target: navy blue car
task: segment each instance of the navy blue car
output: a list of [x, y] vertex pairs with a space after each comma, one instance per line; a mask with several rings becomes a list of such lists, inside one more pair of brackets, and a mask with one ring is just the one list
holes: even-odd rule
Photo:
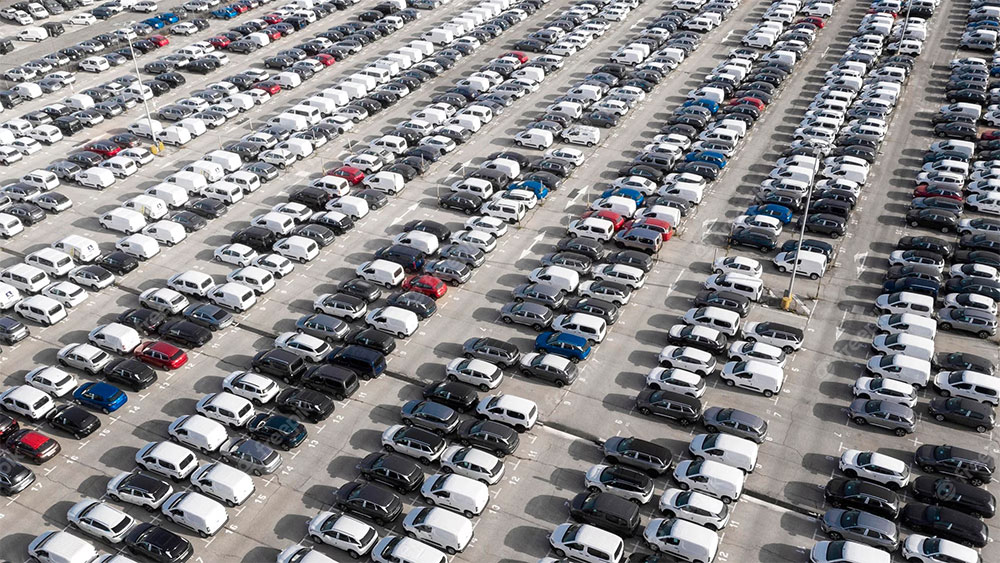
[[886, 281], [883, 285], [882, 289], [883, 293], [891, 293], [903, 291], [927, 295], [936, 298], [940, 288], [939, 284], [931, 280], [916, 278], [902, 278]]

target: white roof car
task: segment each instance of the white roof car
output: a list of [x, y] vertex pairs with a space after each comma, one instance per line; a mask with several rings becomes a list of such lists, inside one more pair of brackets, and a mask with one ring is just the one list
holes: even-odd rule
[[913, 408], [917, 401], [916, 392], [913, 386], [905, 382], [889, 378], [862, 376], [857, 379], [852, 390], [855, 397], [873, 400], [883, 400], [900, 404]]
[[176, 480], [185, 479], [197, 468], [197, 461], [195, 455], [185, 447], [168, 442], [149, 442], [137, 451], [135, 458], [136, 463], [147, 470]]
[[503, 220], [495, 217], [487, 216], [476, 216], [467, 219], [464, 226], [468, 229], [484, 231], [500, 238], [508, 232], [508, 226]]
[[450, 241], [456, 243], [467, 244], [488, 253], [493, 251], [496, 247], [497, 242], [495, 237], [491, 234], [483, 231], [477, 230], [467, 229], [455, 232], [451, 236]]
[[275, 382], [269, 378], [251, 371], [234, 371], [223, 380], [223, 389], [249, 400], [255, 405], [261, 405], [269, 402], [276, 397], [281, 390]]
[[[810, 551], [810, 563], [891, 563], [891, 554], [875, 547], [853, 541], [818, 541]], [[916, 560], [906, 556], [907, 562]], [[970, 560], [970, 563], [978, 560], [978, 554], [976, 559]], [[942, 561], [934, 559], [935, 563]]]
[[34, 421], [44, 418], [56, 405], [50, 396], [42, 390], [26, 385], [21, 385], [9, 388], [0, 395], [0, 407], [10, 412], [24, 416]]
[[729, 506], [717, 499], [700, 492], [675, 488], [667, 488], [659, 498], [658, 507], [663, 515], [668, 518], [678, 517], [716, 531], [723, 529], [728, 524], [730, 517]]
[[[387, 535], [376, 544], [371, 553], [372, 559], [378, 563], [420, 562], [437, 563], [447, 561], [447, 556], [441, 551], [424, 543], [408, 537]], [[311, 563], [303, 559], [298, 563]], [[315, 563], [324, 563], [320, 560]]]
[[591, 274], [595, 279], [613, 281], [626, 285], [634, 289], [639, 289], [644, 285], [645, 277], [645, 272], [641, 269], [637, 267], [624, 264], [616, 264], [600, 263], [593, 266], [591, 270]]
[[205, 495], [220, 501], [231, 507], [242, 504], [255, 492], [255, 486], [252, 478], [245, 472], [239, 469], [219, 462], [201, 464], [196, 471], [192, 473], [189, 479], [192, 484]]
[[377, 542], [379, 538], [375, 529], [366, 523], [344, 514], [322, 511], [310, 520], [307, 526], [309, 537], [317, 543], [326, 544], [346, 552], [354, 559], [366, 555]]
[[218, 422], [198, 414], [192, 415], [183, 415], [171, 422], [167, 429], [171, 440], [181, 444], [201, 451], [206, 454], [217, 450], [229, 437], [224, 426]]
[[492, 363], [479, 359], [456, 358], [448, 363], [445, 370], [447, 378], [452, 381], [461, 381], [477, 387], [484, 392], [497, 387], [503, 379], [503, 372], [499, 367]]
[[120, 543], [136, 523], [135, 519], [117, 508], [97, 500], [87, 498], [73, 505], [67, 512], [67, 519], [79, 529], [85, 533], [113, 544]]
[[489, 490], [485, 484], [462, 475], [437, 473], [427, 478], [421, 488], [420, 493], [429, 504], [445, 507], [460, 513], [470, 518], [481, 513], [489, 501]]
[[279, 348], [285, 349], [297, 354], [313, 362], [321, 362], [331, 350], [329, 344], [322, 340], [307, 334], [295, 332], [285, 332], [275, 338], [275, 346]]
[[315, 550], [310, 547], [306, 547], [300, 544], [295, 544], [285, 549], [279, 553], [276, 559], [277, 563], [337, 563], [335, 560]]
[[620, 536], [588, 524], [570, 523], [564, 523], [556, 527], [549, 535], [549, 542], [558, 557], [567, 557], [587, 563], [604, 563], [621, 561], [623, 557], [624, 543]]
[[[906, 561], [924, 563], [977, 563], [981, 560], [978, 552], [972, 548], [962, 545], [950, 540], [936, 537], [930, 537], [919, 534], [910, 534], [903, 542], [901, 548], [901, 554]], [[869, 559], [858, 559], [859, 563], [863, 562], [878, 561], [874, 557]], [[875, 548], [863, 546], [872, 551], [883, 553]], [[886, 554], [884, 562], [889, 563], [888, 555]]]
[[713, 460], [741, 470], [745, 473], [753, 472], [756, 465], [758, 453], [758, 445], [750, 440], [727, 434], [717, 433], [695, 435], [689, 445], [689, 450], [696, 459], [702, 459]]
[[745, 361], [754, 360], [772, 364], [782, 368], [787, 360], [787, 355], [779, 348], [775, 346], [761, 342], [753, 342], [742, 340], [734, 341], [729, 347], [728, 352], [728, 357], [733, 360]]
[[87, 299], [88, 295], [86, 291], [74, 283], [67, 281], [63, 281], [50, 284], [43, 289], [41, 294], [57, 301], [65, 307], [70, 308], [80, 305]]
[[646, 377], [646, 385], [655, 389], [664, 390], [689, 396], [695, 398], [703, 397], [707, 388], [706, 382], [702, 376], [687, 370], [676, 368], [653, 367]]
[[953, 396], [966, 398], [996, 406], [1000, 397], [1000, 378], [970, 370], [962, 370], [958, 371], [942, 371], [935, 375], [933, 382], [938, 393], [945, 397]]
[[902, 461], [892, 457], [874, 452], [849, 449], [841, 454], [838, 464], [839, 469], [849, 477], [856, 477], [876, 482], [887, 486], [892, 489], [898, 489], [906, 486], [910, 479], [910, 471], [906, 464]]
[[294, 266], [292, 262], [281, 255], [272, 253], [259, 256], [252, 261], [254, 265], [270, 272], [277, 278], [281, 278], [289, 274], [294, 270]]
[[212, 276], [203, 272], [192, 270], [177, 273], [168, 278], [167, 285], [172, 289], [180, 293], [201, 297], [205, 297], [212, 289], [216, 284]]
[[473, 446], [448, 446], [442, 453], [439, 459], [444, 472], [458, 474], [481, 482], [488, 485], [496, 484], [503, 477], [505, 468], [504, 462], [500, 458], [474, 447]]
[[573, 148], [564, 148], [563, 147], [548, 149], [545, 153], [545, 158], [557, 158], [568, 162], [574, 166], [578, 166], [583, 164], [585, 160], [584, 154], [581, 150]]
[[303, 204], [295, 202], [283, 202], [272, 207], [272, 212], [280, 213], [292, 217], [296, 223], [303, 223], [307, 221], [312, 214], [312, 212], [308, 207]]
[[105, 366], [114, 359], [106, 352], [90, 344], [84, 343], [82, 344], [69, 344], [58, 351], [57, 355], [58, 363], [63, 366], [67, 366], [82, 370], [95, 375], [101, 371]]
[[97, 557], [99, 552], [87, 542], [67, 532], [50, 530], [42, 533], [28, 544], [27, 553], [33, 559], [50, 563], [90, 563]]
[[531, 429], [537, 420], [537, 405], [533, 401], [512, 395], [501, 394], [485, 396], [479, 403], [476, 408], [477, 413], [491, 420], [507, 424], [511, 426], [520, 432]]
[[242, 244], [235, 243], [231, 244], [226, 244], [219, 247], [214, 251], [213, 260], [240, 266], [246, 266], [251, 264], [260, 257], [255, 250], [248, 246]]
[[269, 272], [262, 268], [254, 266], [248, 266], [235, 270], [226, 276], [229, 282], [239, 283], [251, 288], [258, 295], [262, 295], [270, 291], [275, 287], [274, 276]]
[[713, 269], [716, 274], [731, 273], [736, 273], [751, 276], [756, 278], [760, 278], [762, 274], [762, 266], [757, 260], [741, 256], [728, 256], [716, 259], [713, 264]]
[[662, 349], [659, 355], [659, 363], [663, 366], [679, 368], [704, 376], [711, 374], [717, 366], [716, 360], [712, 354], [703, 350], [689, 346], [680, 346], [668, 345]]
[[694, 460], [685, 460], [678, 463], [673, 474], [681, 489], [693, 489], [717, 498], [728, 504], [738, 499], [742, 492], [745, 478], [744, 474], [740, 469], [707, 459], [702, 461]]
[[196, 410], [205, 416], [236, 428], [244, 426], [255, 413], [252, 403], [248, 400], [228, 392], [211, 393], [200, 399], [196, 405]]
[[58, 368], [50, 366], [40, 366], [28, 372], [25, 376], [25, 382], [29, 385], [43, 391], [56, 397], [61, 397], [72, 391], [78, 384], [77, 379], [71, 374]]

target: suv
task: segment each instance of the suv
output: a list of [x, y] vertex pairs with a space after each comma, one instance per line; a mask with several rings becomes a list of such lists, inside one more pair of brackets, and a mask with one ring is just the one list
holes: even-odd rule
[[569, 513], [571, 518], [576, 521], [587, 524], [591, 524], [627, 538], [635, 536], [641, 529], [639, 506], [635, 503], [613, 494], [602, 492], [587, 492], [577, 494], [569, 504]]
[[511, 367], [516, 365], [520, 359], [520, 353], [516, 346], [512, 344], [488, 337], [475, 337], [467, 340], [463, 345], [463, 355], [468, 359], [476, 358], [495, 363], [504, 367]]
[[995, 461], [991, 456], [969, 450], [948, 445], [937, 445], [927, 444], [919, 447], [914, 454], [914, 462], [924, 471], [928, 473], [938, 473], [955, 476], [963, 479], [975, 486], [980, 486], [991, 481], [996, 466]]
[[632, 437], [614, 436], [603, 442], [604, 457], [609, 460], [641, 469], [647, 472], [650, 476], [657, 477], [670, 471], [672, 455], [669, 449], [647, 441]]
[[251, 361], [252, 369], [260, 373], [277, 377], [287, 383], [298, 381], [306, 370], [305, 362], [298, 354], [280, 349], [272, 349], [257, 353]]

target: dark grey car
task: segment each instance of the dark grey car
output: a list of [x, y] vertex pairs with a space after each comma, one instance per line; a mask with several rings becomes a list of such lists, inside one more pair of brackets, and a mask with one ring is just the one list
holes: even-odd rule
[[910, 407], [889, 401], [873, 400], [859, 398], [852, 401], [848, 409], [848, 417], [858, 425], [870, 424], [876, 426], [893, 430], [896, 435], [901, 437], [913, 432], [915, 428], [915, 414]]
[[882, 517], [866, 512], [857, 510], [831, 509], [824, 514], [821, 521], [821, 528], [827, 535], [836, 540], [842, 539], [854, 541], [895, 552], [899, 542], [898, 530], [894, 522]]
[[501, 311], [501, 318], [505, 323], [510, 324], [515, 323], [529, 326], [539, 331], [549, 326], [554, 316], [551, 310], [547, 306], [532, 302], [512, 302], [504, 305]]
[[599, 317], [609, 324], [614, 324], [618, 319], [620, 315], [620, 308], [613, 303], [602, 299], [587, 297], [573, 299], [566, 304], [566, 310], [568, 313], [579, 312], [585, 313]]
[[233, 437], [226, 441], [219, 450], [222, 459], [231, 465], [243, 471], [258, 476], [275, 472], [281, 463], [281, 456], [272, 448], [260, 442], [246, 438]]
[[763, 443], [767, 433], [768, 426], [766, 421], [755, 415], [737, 409], [720, 407], [709, 407], [703, 414], [703, 423], [708, 432], [722, 432], [751, 440], [758, 444]]
[[444, 246], [440, 250], [440, 256], [445, 259], [449, 259], [458, 261], [473, 267], [480, 267], [485, 261], [486, 256], [484, 251], [466, 244], [453, 243]]
[[550, 285], [541, 283], [527, 283], [516, 286], [512, 292], [512, 298], [517, 302], [534, 302], [548, 307], [554, 309], [558, 309], [562, 307], [565, 301], [564, 293], [560, 289]]
[[472, 272], [472, 268], [468, 265], [457, 260], [446, 259], [442, 260], [432, 261], [425, 264], [424, 270], [428, 273], [452, 285], [457, 285], [465, 283], [471, 278]]
[[632, 437], [618, 436], [613, 436], [604, 441], [603, 450], [606, 459], [643, 470], [652, 476], [659, 476], [669, 471], [671, 466], [672, 454], [669, 449], [651, 442]]
[[568, 268], [582, 274], [588, 273], [593, 265], [593, 261], [588, 257], [582, 254], [568, 251], [562, 251], [548, 254], [542, 257], [541, 262], [544, 266], [554, 265]]
[[318, 314], [311, 314], [302, 316], [296, 323], [296, 329], [298, 332], [310, 335], [328, 342], [337, 342], [342, 341], [349, 331], [350, 326], [345, 322], [335, 317], [320, 313]]
[[542, 379], [553, 382], [558, 388], [573, 383], [578, 375], [578, 369], [575, 363], [564, 357], [556, 354], [531, 353], [525, 355], [521, 361], [520, 370], [525, 377]]
[[401, 416], [405, 424], [427, 429], [441, 436], [453, 433], [461, 421], [456, 411], [447, 406], [428, 400], [412, 400], [401, 406]]

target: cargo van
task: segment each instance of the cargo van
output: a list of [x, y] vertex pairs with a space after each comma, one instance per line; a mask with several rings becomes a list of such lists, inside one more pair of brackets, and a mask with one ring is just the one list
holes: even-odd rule
[[115, 181], [115, 177], [113, 173], [107, 169], [96, 166], [78, 172], [75, 178], [76, 182], [85, 187], [93, 188], [98, 190], [102, 190], [113, 185]]
[[395, 172], [381, 171], [374, 175], [366, 176], [362, 183], [367, 187], [381, 191], [391, 196], [395, 195], [405, 187], [403, 176]]
[[808, 251], [792, 251], [788, 252], [781, 252], [776, 255], [773, 261], [779, 272], [783, 273], [795, 271], [796, 275], [806, 276], [814, 280], [818, 279], [824, 275], [826, 270], [828, 260], [825, 254]]
[[255, 491], [255, 486], [252, 478], [244, 472], [219, 462], [203, 464], [191, 474], [190, 481], [200, 491], [206, 495], [222, 502], [227, 506], [232, 507], [243, 504]]
[[467, 547], [473, 536], [473, 527], [471, 521], [466, 517], [438, 507], [420, 507], [410, 511], [403, 521], [403, 527], [408, 535], [429, 544], [443, 549], [449, 554], [454, 554], [462, 551]]
[[225, 172], [230, 173], [235, 172], [240, 169], [243, 163], [241, 158], [238, 154], [222, 150], [214, 150], [203, 156], [202, 160], [216, 164], [222, 167]]
[[535, 128], [531, 128], [517, 133], [514, 138], [514, 142], [519, 146], [537, 149], [547, 149], [553, 144], [554, 140], [552, 133], [550, 131]]
[[165, 181], [170, 184], [174, 184], [183, 188], [191, 195], [200, 195], [202, 191], [209, 184], [204, 175], [196, 172], [181, 170], [167, 177]]
[[68, 254], [56, 249], [50, 247], [46, 247], [27, 255], [24, 261], [27, 264], [38, 268], [45, 272], [50, 276], [59, 277], [67, 275], [75, 266], [74, 262]]
[[113, 353], [129, 355], [141, 342], [141, 338], [138, 332], [134, 328], [117, 323], [108, 323], [110, 324], [101, 325], [91, 331], [88, 336], [88, 340], [93, 344], [98, 347]]
[[313, 108], [317, 110], [321, 116], [327, 116], [334, 112], [338, 107], [337, 102], [332, 99], [319, 96], [312, 96], [300, 102], [299, 106], [307, 108]]
[[368, 325], [375, 329], [395, 336], [398, 338], [404, 338], [413, 334], [417, 329], [419, 325], [419, 320], [416, 314], [409, 310], [393, 306], [374, 308], [366, 316], [365, 320]]
[[[403, 47], [397, 50], [399, 55], [406, 57], [413, 63], [418, 63], [423, 60], [425, 55], [423, 51], [419, 49], [411, 47]], [[433, 53], [433, 50], [430, 51]]]
[[162, 200], [156, 197], [146, 194], [142, 194], [133, 197], [122, 204], [123, 208], [140, 212], [148, 220], [157, 220], [163, 218], [169, 212], [166, 203]]
[[876, 375], [904, 382], [920, 389], [926, 386], [930, 379], [931, 364], [927, 361], [901, 354], [894, 354], [884, 355], [880, 354], [871, 357], [866, 364], [867, 371]]
[[163, 130], [162, 123], [157, 120], [143, 118], [136, 122], [131, 124], [127, 128], [128, 132], [134, 135], [145, 138], [152, 139]]
[[[200, 122], [200, 120], [195, 120], [186, 125], [173, 125], [166, 128], [159, 132], [156, 136], [157, 140], [167, 145], [178, 146], [184, 145], [191, 140], [192, 134], [188, 127], [194, 128], [194, 121]], [[201, 127], [204, 132], [204, 126], [202, 123]]]
[[706, 289], [736, 293], [753, 301], [758, 301], [762, 295], [763, 291], [763, 281], [754, 277], [737, 273], [723, 273], [721, 274], [713, 274], [708, 277], [704, 283]]
[[207, 296], [212, 303], [218, 306], [230, 309], [238, 313], [242, 313], [256, 304], [257, 300], [254, 290], [242, 284], [233, 282], [228, 282], [216, 286], [211, 289]]
[[[454, 34], [452, 31], [439, 27], [438, 28], [434, 28], [424, 33], [421, 38], [431, 43], [436, 46], [449, 44], [454, 41]], [[43, 29], [41, 33], [45, 33]]]
[[161, 200], [166, 203], [169, 208], [178, 208], [182, 207], [188, 202], [190, 198], [186, 190], [180, 186], [166, 183], [160, 183], [148, 188], [145, 192], [146, 194]]
[[766, 397], [770, 397], [780, 392], [784, 380], [783, 369], [777, 365], [757, 360], [749, 360], [747, 361], [736, 361], [728, 362], [720, 373], [720, 378], [729, 386], [734, 386], [762, 393]]
[[366, 262], [357, 268], [356, 273], [361, 277], [371, 282], [391, 288], [397, 286], [403, 281], [405, 274], [403, 267], [395, 262], [379, 259]]
[[132, 159], [122, 156], [116, 156], [101, 163], [99, 166], [103, 169], [109, 170], [116, 178], [125, 178], [134, 174], [138, 171], [138, 167]]
[[[368, 66], [360, 71], [359, 74], [373, 78], [377, 85], [388, 83], [392, 79], [393, 73], [388, 69], [377, 66]], [[396, 68], [398, 74], [398, 68], [393, 62], [392, 66]]]
[[100, 250], [96, 242], [92, 240], [79, 235], [69, 235], [50, 245], [53, 249], [59, 250], [69, 255], [74, 261], [82, 263], [90, 263], [100, 257]]
[[343, 90], [338, 88], [327, 88], [322, 90], [315, 96], [332, 102], [335, 104], [335, 108], [346, 105], [350, 102], [351, 96]]
[[83, 94], [73, 94], [64, 99], [63, 103], [67, 106], [75, 110], [85, 110], [93, 108], [95, 104], [94, 100], [89, 95]]
[[305, 131], [310, 125], [306, 118], [299, 115], [295, 115], [285, 112], [271, 118], [267, 123], [268, 125], [277, 126], [297, 132]]
[[205, 187], [201, 192], [202, 196], [217, 200], [229, 205], [233, 204], [243, 199], [243, 191], [241, 187], [233, 183], [222, 180], [213, 183]]

